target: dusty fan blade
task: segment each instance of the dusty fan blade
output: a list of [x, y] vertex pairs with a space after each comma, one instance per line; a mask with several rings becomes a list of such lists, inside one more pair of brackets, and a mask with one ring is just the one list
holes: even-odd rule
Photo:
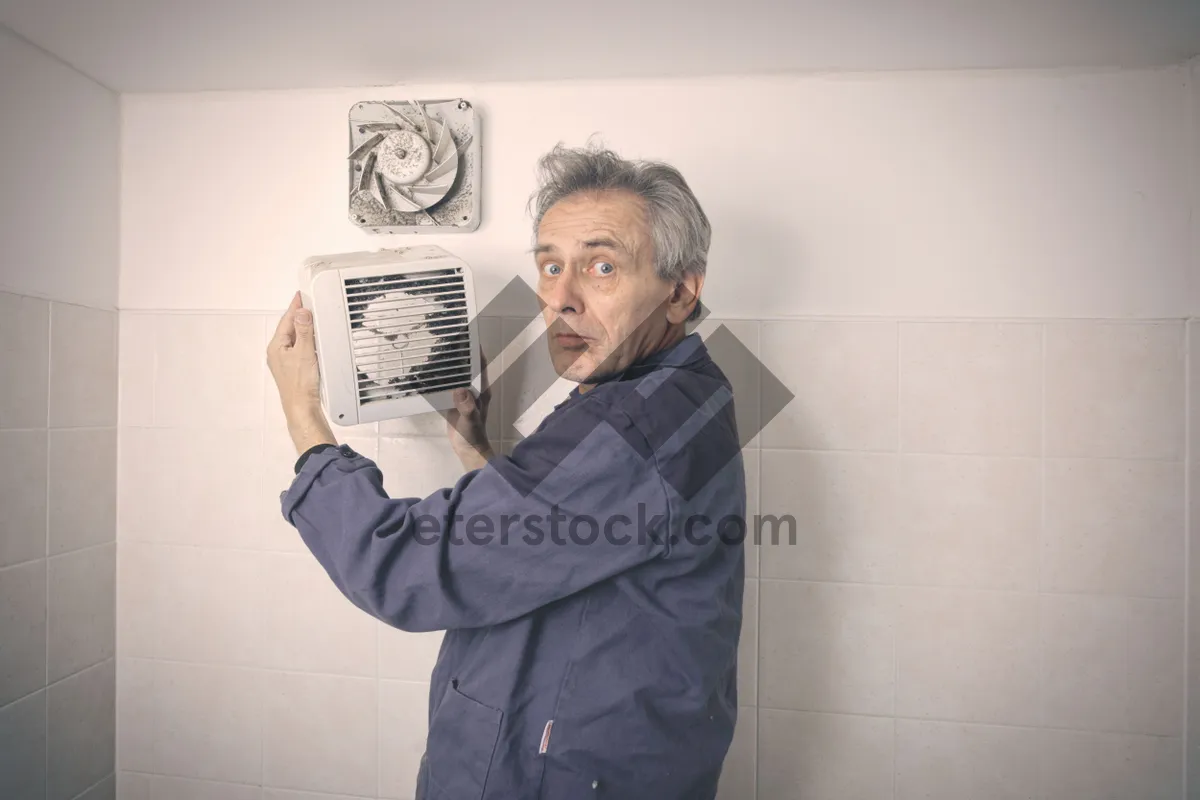
[[371, 152], [364, 164], [358, 187], [360, 191], [366, 190], [370, 187], [374, 174], [374, 169], [377, 159], [377, 153]]
[[387, 103], [383, 103], [384, 107], [402, 119], [406, 123], [415, 130], [419, 127], [416, 123], [398, 109]]
[[429, 184], [414, 184], [408, 187], [411, 192], [425, 194], [436, 194], [444, 192], [448, 192], [453, 184], [441, 184], [437, 185]]
[[457, 154], [461, 157], [466, 149], [468, 148], [473, 140], [473, 135], [468, 135], [461, 145], [459, 145], [457, 149]]
[[427, 112], [424, 106], [414, 100], [410, 100], [409, 104], [413, 106], [419, 110], [424, 121], [427, 137], [432, 135], [432, 125]]
[[443, 160], [435, 162], [431, 169], [427, 171], [423, 178], [426, 181], [432, 181], [441, 178], [449, 173], [454, 172], [457, 168], [459, 157], [456, 150], [447, 149], [446, 157]]
[[386, 130], [388, 131], [397, 130], [406, 130], [405, 126], [398, 123], [390, 123], [377, 122], [373, 123], [363, 123], [356, 126], [363, 132], [370, 132]]
[[371, 193], [380, 204], [387, 210], [394, 210], [388, 194], [382, 175], [376, 172], [371, 187]]
[[406, 204], [410, 206], [409, 208], [403, 208], [400, 210], [411, 211], [419, 211], [423, 210], [423, 206], [416, 202], [406, 190], [398, 186], [393, 186], [395, 194]]
[[376, 146], [386, 138], [383, 133], [377, 133], [351, 152], [348, 157], [351, 161], [357, 159]]
[[449, 130], [449, 125], [443, 120], [436, 120], [440, 125], [440, 129], [432, 160], [436, 164], [441, 164], [447, 156], [450, 148], [454, 145]]
[[424, 180], [436, 180], [453, 171], [457, 165], [457, 159], [450, 159], [439, 164], [426, 173]]

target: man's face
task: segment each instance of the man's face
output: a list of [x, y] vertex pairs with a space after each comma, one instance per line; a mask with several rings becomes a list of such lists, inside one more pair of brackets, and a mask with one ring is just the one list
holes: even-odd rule
[[653, 246], [642, 200], [631, 192], [613, 192], [577, 194], [558, 202], [545, 213], [539, 225], [535, 253], [539, 273], [538, 292], [549, 335], [549, 351], [557, 374], [580, 383], [617, 372], [660, 347], [669, 330], [666, 302], [674, 286], [655, 275]]

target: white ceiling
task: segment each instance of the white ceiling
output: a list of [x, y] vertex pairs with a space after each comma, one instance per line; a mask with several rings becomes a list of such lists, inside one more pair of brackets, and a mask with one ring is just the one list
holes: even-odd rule
[[129, 92], [358, 86], [417, 82], [659, 77], [804, 71], [989, 68], [1122, 67], [1173, 64], [1200, 52], [1200, 0], [724, 0], [611, 0], [573, 5], [563, 0], [458, 0], [448, 3], [373, 0], [0, 0], [0, 22], [112, 89]]

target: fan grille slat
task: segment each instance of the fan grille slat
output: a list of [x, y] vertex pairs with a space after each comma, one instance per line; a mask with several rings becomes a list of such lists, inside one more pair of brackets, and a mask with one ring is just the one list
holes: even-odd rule
[[468, 310], [466, 304], [466, 281], [461, 269], [437, 269], [343, 280], [343, 290], [351, 328], [352, 355], [360, 404], [403, 398], [470, 385], [472, 377]]

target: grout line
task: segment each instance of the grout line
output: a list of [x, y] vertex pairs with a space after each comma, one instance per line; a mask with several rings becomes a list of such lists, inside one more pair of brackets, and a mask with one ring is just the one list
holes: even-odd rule
[[375, 691], [375, 701], [374, 705], [375, 715], [376, 740], [374, 750], [376, 765], [375, 775], [376, 781], [375, 797], [380, 797], [382, 793], [382, 715], [381, 711], [382, 697], [382, 686], [380, 678], [381, 670], [381, 657], [380, 648], [382, 620], [376, 620], [373, 626], [375, 646], [375, 657], [374, 661], [375, 671], [374, 685]]
[[1184, 478], [1183, 497], [1184, 505], [1183, 612], [1184, 622], [1183, 639], [1184, 643], [1183, 652], [1183, 761], [1182, 765], [1184, 793], [1187, 797], [1189, 778], [1189, 723], [1191, 719], [1190, 705], [1193, 700], [1190, 695], [1190, 682], [1189, 670], [1191, 649], [1197, 644], [1192, 641], [1190, 607], [1193, 588], [1190, 584], [1192, 551], [1191, 546], [1192, 524], [1191, 511], [1193, 474], [1195, 470], [1194, 457], [1191, 446], [1192, 425], [1191, 414], [1192, 404], [1195, 400], [1192, 396], [1192, 386], [1193, 380], [1190, 326], [1185, 323], [1183, 344], [1184, 360]]
[[793, 583], [848, 587], [864, 587], [880, 589], [890, 588], [912, 590], [924, 590], [942, 592], [965, 592], [1016, 597], [1034, 597], [1042, 596], [1051, 597], [1122, 599], [1167, 602], [1179, 602], [1181, 597], [1173, 596], [1133, 594], [1120, 590], [1105, 592], [1041, 591], [1035, 589], [1009, 589], [968, 585], [905, 583], [895, 583], [774, 577], [761, 577], [763, 581], [786, 584]]
[[310, 795], [315, 798], [347, 798], [353, 800], [374, 800], [371, 798], [355, 795], [336, 794], [310, 789], [300, 789], [278, 786], [268, 786], [265, 781], [258, 783], [247, 783], [236, 781], [191, 777], [163, 773], [149, 772], [138, 770], [119, 770], [123, 773], [150, 778], [163, 778], [188, 783], [193, 783], [218, 787], [223, 786], [233, 786], [262, 789], [280, 790], [289, 794], [295, 794]]
[[111, 778], [114, 782], [115, 786], [116, 776], [116, 770], [114, 765], [114, 771], [105, 776], [88, 787], [78, 794], [74, 796], [73, 800], [79, 800], [96, 788]]
[[[1047, 704], [1045, 694], [1046, 659], [1041, 603], [1046, 593], [1045, 556], [1045, 546], [1047, 538], [1048, 457], [1047, 391], [1048, 331], [1046, 326], [1042, 324], [1040, 332], [1040, 394], [1039, 401], [1040, 431], [1039, 442], [1041, 454], [1039, 461], [1039, 530], [1037, 540], [1037, 573], [1036, 578], [1038, 605], [1035, 623], [1038, 666], [1038, 723], [1044, 725]], [[1041, 783], [1040, 772], [1037, 779]]]
[[798, 714], [925, 723], [1025, 731], [1031, 733], [1050, 731], [1096, 735], [1135, 737], [1165, 740], [1182, 740], [1180, 735], [1145, 733], [1126, 729], [1106, 728], [1087, 728], [1051, 725], [1036, 723], [1022, 724], [960, 719], [945, 717], [922, 717], [906, 715], [876, 714], [861, 712], [854, 712], [819, 710], [810, 710], [776, 707], [760, 707], [760, 711], [764, 710], [783, 714]]
[[[898, 737], [898, 727], [896, 723], [899, 670], [898, 647], [896, 630], [899, 613], [899, 591], [895, 582], [895, 572], [889, 587], [891, 621], [892, 669], [892, 776], [891, 796], [894, 800], [897, 794], [898, 774], [896, 755], [899, 746]], [[896, 325], [896, 407], [897, 411], [896, 454], [891, 468], [894, 473], [895, 485], [899, 486], [903, 471], [901, 467], [904, 454], [903, 417], [903, 324]]]
[[47, 561], [47, 557], [41, 556], [0, 567], [0, 575], [7, 571], [14, 570]]
[[115, 540], [88, 545], [63, 552], [54, 554], [47, 556], [47, 561], [63, 558], [110, 546], [115, 546], [116, 542]]
[[0, 711], [4, 711], [19, 703], [29, 700], [42, 693], [46, 693], [48, 703], [48, 696], [47, 687], [42, 687], [19, 697], [8, 701], [0, 705]]
[[[254, 651], [259, 658], [264, 658], [267, 621], [267, 601], [265, 585], [266, 557], [262, 548], [267, 536], [267, 528], [256, 518], [257, 523], [253, 527], [257, 537], [258, 555], [254, 556], [254, 571], [258, 572], [256, 585], [252, 591], [255, 599], [255, 627], [258, 638]], [[258, 493], [265, 496], [269, 481], [265, 455], [266, 451], [266, 407], [267, 388], [261, 375], [258, 382], [261, 393], [259, 415], [263, 423], [258, 432], [258, 439], [260, 459], [258, 481]], [[259, 733], [257, 742], [260, 756], [258, 781], [261, 787], [265, 782], [267, 728], [269, 711], [267, 700], [268, 692], [264, 686], [259, 696]], [[260, 320], [260, 340], [266, 335], [266, 318]], [[259, 788], [260, 798], [263, 791]]]
[[[939, 452], [905, 451], [901, 453], [887, 450], [822, 449], [799, 446], [763, 446], [762, 450], [774, 452], [785, 452], [818, 455], [845, 455], [918, 457], [923, 458], [1016, 460], [1033, 461], [1043, 458], [1038, 454], [1011, 454], [967, 452]], [[1185, 464], [1182, 458], [1173, 458], [1138, 456], [1105, 456], [1083, 455], [1065, 456], [1045, 456], [1045, 461], [1076, 462], [1124, 462], [1179, 465]]]
[[[48, 303], [55, 303], [67, 306], [116, 314], [119, 310], [115, 305], [111, 306], [94, 305], [75, 301], [58, 299], [46, 294], [24, 290], [19, 290], [11, 288], [7, 288], [5, 284], [0, 283], [0, 294], [5, 294], [24, 299], [35, 300]], [[4, 27], [0, 23], [0, 28]]]
[[1039, 438], [1040, 484], [1041, 493], [1040, 504], [1040, 518], [1041, 530], [1039, 538], [1038, 576], [1038, 588], [1040, 592], [1044, 587], [1044, 578], [1043, 549], [1045, 536], [1047, 499], [1047, 465], [1049, 460], [1048, 453], [1047, 390], [1048, 330], [1044, 324], [1040, 332], [1040, 395], [1039, 400], [1040, 434]]
[[374, 681], [378, 683], [395, 683], [429, 687], [429, 680], [424, 681], [396, 678], [374, 678], [370, 675], [284, 669], [239, 663], [202, 661], [190, 661], [150, 656], [126, 654], [123, 658], [136, 661], [149, 662], [178, 666], [197, 667], [212, 669], [262, 673], [274, 675], [302, 677], [313, 677], [363, 681]]
[[66, 681], [73, 679], [84, 673], [103, 666], [111, 661], [114, 663], [114, 677], [116, 670], [116, 664], [117, 658], [115, 654], [107, 656], [96, 662], [80, 668], [74, 672], [52, 682], [48, 682], [45, 688], [48, 689], [59, 685]]
[[[761, 677], [763, 630], [762, 624], [764, 597], [762, 580], [763, 570], [761, 545], [756, 544], [755, 550], [756, 570], [755, 574], [757, 599], [755, 625], [755, 660], [754, 733], [752, 784], [752, 800], [759, 800], [759, 772], [761, 740], [762, 715], [759, 709], [762, 701], [762, 684]], [[758, 360], [757, 414], [758, 436], [762, 434], [763, 402], [763, 373], [765, 368], [762, 362], [762, 324], [757, 324], [755, 329], [756, 341], [755, 355]], [[762, 501], [764, 480], [762, 450], [760, 437], [759, 446], [754, 449], [757, 462], [755, 514], [763, 515]]]
[[51, 582], [49, 557], [50, 551], [51, 467], [50, 438], [50, 406], [53, 396], [53, 355], [54, 303], [50, 303], [47, 313], [47, 427], [45, 433], [46, 459], [44, 496], [45, 502], [44, 528], [45, 560], [44, 576], [45, 580], [45, 603], [43, 612], [45, 640], [44, 645], [44, 684], [47, 690], [44, 725], [45, 735], [43, 784], [48, 789], [50, 769], [50, 726], [49, 722], [50, 702], [49, 694], [50, 682], [50, 643], [51, 639], [50, 606]]
[[118, 429], [120, 425], [114, 424], [115, 425], [93, 426], [41, 426], [29, 428], [0, 428], [0, 432], [8, 433], [15, 432], [34, 433], [50, 431], [105, 431]]
[[113, 533], [114, 555], [114, 590], [113, 594], [114, 646], [114, 671], [116, 675], [114, 693], [115, 708], [114, 713], [114, 769], [119, 772], [123, 757], [120, 734], [122, 717], [123, 697], [121, 678], [122, 654], [121, 637], [121, 606], [120, 601], [122, 585], [121, 579], [121, 547], [120, 543], [121, 519], [120, 467], [123, 436], [119, 426], [121, 419], [121, 385], [119, 365], [120, 353], [120, 320], [118, 316], [118, 427], [113, 457], [114, 527]]

